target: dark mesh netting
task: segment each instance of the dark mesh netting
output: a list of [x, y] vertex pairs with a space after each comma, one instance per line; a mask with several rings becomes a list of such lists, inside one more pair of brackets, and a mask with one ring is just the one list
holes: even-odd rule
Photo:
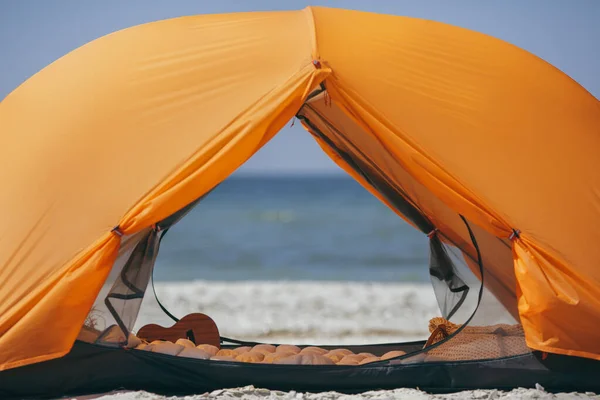
[[[436, 234], [430, 238], [430, 258], [429, 271], [433, 287], [442, 316], [447, 319], [452, 319], [464, 304], [471, 290], [469, 286], [461, 276], [458, 269], [455, 265], [461, 261], [459, 255], [442, 242], [438, 235]], [[478, 287], [477, 282], [471, 282], [472, 287]]]
[[[470, 255], [463, 251], [463, 263], [455, 262], [456, 275], [463, 277], [466, 282], [472, 282], [471, 289], [481, 273], [483, 278], [479, 286], [476, 301], [469, 294], [470, 307], [460, 307], [463, 312], [455, 322], [442, 317], [434, 318], [430, 321], [429, 328], [430, 336], [424, 348], [420, 353], [394, 361], [404, 363], [454, 361], [480, 360], [507, 357], [525, 354], [531, 351], [526, 344], [523, 328], [499, 299], [497, 293], [504, 296], [504, 292], [495, 292], [489, 289], [498, 287], [495, 280], [490, 286], [486, 281], [488, 270], [484, 264], [480, 263], [480, 271], [473, 270], [473, 263]], [[492, 243], [499, 242], [497, 238], [465, 220], [479, 254], [483, 254], [477, 243], [489, 241]], [[474, 304], [473, 312], [465, 321], [461, 321]], [[502, 247], [509, 252], [510, 250], [502, 243]], [[478, 264], [485, 258], [481, 256], [478, 260]], [[444, 289], [440, 286], [435, 292]]]
[[100, 292], [79, 336], [79, 340], [112, 346], [125, 345], [136, 320], [149, 282], [151, 278], [161, 239], [171, 226], [177, 222], [195, 206], [201, 199], [199, 199], [158, 223], [152, 228], [144, 230], [134, 235], [123, 237], [121, 247], [108, 279]]
[[123, 236], [119, 253], [115, 261], [108, 277], [100, 291], [90, 312], [87, 317], [81, 330], [78, 339], [84, 341], [92, 343], [96, 342], [102, 333], [105, 337], [108, 330], [119, 336], [114, 342], [123, 341], [125, 337], [115, 318], [107, 307], [105, 300], [119, 280], [124, 268], [140, 241], [149, 234], [150, 229], [147, 229], [130, 236]]
[[[430, 278], [440, 311], [441, 317], [456, 323], [464, 323], [473, 315], [478, 303], [478, 295], [481, 284], [480, 280], [467, 267], [461, 250], [454, 246], [443, 241], [439, 233], [430, 239], [430, 263], [429, 268]], [[441, 264], [438, 259], [445, 259], [451, 261]], [[439, 257], [438, 252], [444, 252], [444, 258]]]
[[150, 279], [157, 254], [162, 231], [154, 229], [141, 238], [125, 264], [104, 301], [106, 307], [116, 322], [119, 329], [115, 329], [104, 331], [96, 341], [100, 342], [125, 344], [127, 335], [131, 330], [137, 317], [148, 283]]

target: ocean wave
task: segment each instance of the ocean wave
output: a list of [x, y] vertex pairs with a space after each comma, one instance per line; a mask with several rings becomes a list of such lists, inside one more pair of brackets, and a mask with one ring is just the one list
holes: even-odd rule
[[[239, 282], [197, 281], [195, 282], [158, 283], [156, 287], [157, 294], [162, 304], [178, 317], [195, 312], [205, 313], [214, 319], [223, 335], [242, 339], [271, 341], [275, 338], [291, 341], [296, 340], [324, 343], [329, 342], [347, 344], [351, 342], [362, 343], [367, 339], [377, 342], [386, 341], [411, 340], [428, 337], [428, 319], [440, 315], [433, 291], [429, 285], [412, 283], [306, 282], [243, 281]], [[148, 323], [171, 325], [172, 321], [160, 310], [151, 292], [145, 298], [136, 327], [140, 327]]]

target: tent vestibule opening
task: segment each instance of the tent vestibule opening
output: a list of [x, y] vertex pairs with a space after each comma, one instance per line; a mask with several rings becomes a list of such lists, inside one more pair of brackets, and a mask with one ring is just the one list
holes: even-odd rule
[[[507, 269], [507, 263], [511, 263], [510, 250], [505, 241], [490, 234], [451, 210], [409, 174], [400, 162], [393, 158], [383, 144], [357, 124], [330, 98], [322, 84], [321, 90], [311, 95], [296, 116], [322, 147], [339, 165], [388, 206], [427, 237], [430, 245], [429, 272], [442, 318], [428, 327], [431, 334], [424, 346], [397, 358], [409, 363], [426, 361], [482, 359], [512, 356], [531, 352], [525, 343], [524, 332], [519, 326], [515, 307], [514, 278], [510, 273], [497, 274]], [[201, 201], [198, 200], [147, 230], [125, 240], [105, 289], [100, 295], [80, 335], [85, 340], [108, 346], [122, 346], [127, 344], [149, 282], [151, 278], [161, 239], [165, 232]], [[113, 323], [97, 326], [97, 315], [104, 308]], [[249, 344], [238, 340], [220, 337], [223, 343]], [[162, 309], [175, 319], [162, 305]]]

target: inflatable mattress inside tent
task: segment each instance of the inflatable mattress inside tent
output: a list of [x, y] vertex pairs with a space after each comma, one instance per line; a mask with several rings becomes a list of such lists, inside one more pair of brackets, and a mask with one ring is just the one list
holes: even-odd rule
[[[0, 103], [1, 158], [0, 225], [0, 398], [52, 397], [128, 389], [170, 394], [200, 393], [220, 388], [248, 385], [282, 390], [359, 392], [374, 389], [415, 387], [434, 392], [481, 388], [543, 387], [552, 391], [600, 391], [600, 229], [600, 103], [567, 75], [528, 52], [486, 35], [432, 21], [335, 9], [313, 7], [297, 11], [188, 16], [140, 25], [102, 37], [62, 57], [27, 80]], [[430, 274], [440, 309], [427, 341], [345, 347], [261, 346], [220, 337], [217, 327], [208, 316], [192, 315], [197, 328], [164, 330], [151, 326], [132, 332], [164, 233], [275, 135], [294, 116], [341, 168], [421, 233], [430, 243]], [[107, 316], [106, 327], [90, 324], [97, 309]], [[287, 350], [287, 356], [275, 356], [276, 350]]]

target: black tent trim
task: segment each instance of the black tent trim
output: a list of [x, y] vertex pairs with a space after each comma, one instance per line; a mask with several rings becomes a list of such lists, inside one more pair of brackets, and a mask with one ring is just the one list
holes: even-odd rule
[[[404, 364], [385, 364], [353, 366], [323, 366], [256, 364], [200, 360], [143, 351], [112, 348], [77, 341], [70, 353], [61, 358], [0, 372], [0, 399], [53, 398], [107, 392], [114, 390], [142, 390], [165, 395], [182, 395], [199, 394], [219, 389], [252, 385], [273, 390], [318, 392], [335, 391], [346, 393], [358, 393], [370, 390], [404, 388], [417, 388], [434, 393], [446, 393], [464, 390], [487, 389], [509, 390], [517, 387], [534, 388], [539, 384], [549, 392], [600, 391], [600, 364], [595, 360], [551, 354], [544, 358], [539, 352], [498, 359], [454, 362], [435, 362]], [[352, 349], [356, 351], [382, 352], [382, 346], [364, 346]], [[406, 343], [404, 348], [410, 350], [412, 344]]]

